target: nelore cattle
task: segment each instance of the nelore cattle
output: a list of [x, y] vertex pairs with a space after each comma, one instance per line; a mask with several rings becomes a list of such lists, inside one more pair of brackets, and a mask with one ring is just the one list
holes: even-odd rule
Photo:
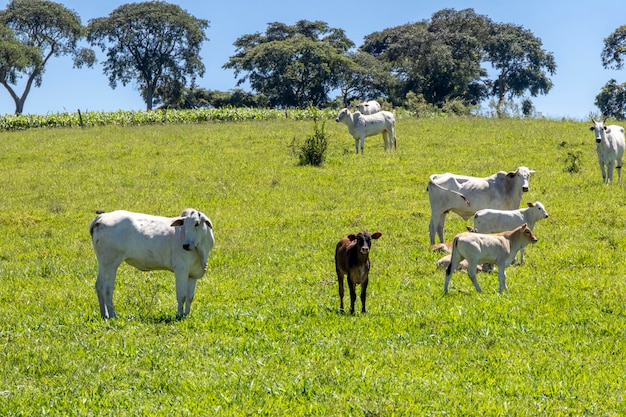
[[105, 213], [101, 212], [91, 223], [90, 230], [93, 245], [98, 263], [96, 287], [101, 316], [106, 319], [116, 317], [113, 301], [114, 286], [118, 267], [123, 261], [142, 271], [167, 270], [175, 273], [177, 303], [178, 301], [177, 317], [181, 318], [189, 314], [196, 288], [197, 280], [205, 274], [207, 267], [207, 259], [214, 245], [213, 225], [208, 217], [203, 213], [194, 209], [185, 209], [179, 217], [163, 217], [121, 210]]
[[360, 113], [364, 115], [368, 115], [373, 114], [378, 112], [382, 109], [380, 105], [377, 101], [373, 100], [369, 100], [371, 101], [366, 101], [358, 104], [358, 109]]
[[429, 226], [430, 245], [435, 244], [435, 235], [439, 236], [440, 242], [444, 242], [444, 229], [447, 212], [454, 212], [466, 220], [472, 216], [479, 210], [488, 208], [510, 210], [519, 208], [522, 193], [529, 190], [529, 178], [534, 171], [522, 165], [514, 171], [508, 172], [500, 171], [488, 177], [482, 178], [452, 174], [448, 173], [431, 175], [427, 188], [431, 211], [431, 218]]
[[[534, 231], [536, 222], [546, 218], [549, 216], [544, 206], [540, 201], [534, 203], [528, 202], [526, 208], [522, 208], [515, 210], [506, 210], [484, 209], [476, 212], [474, 218], [474, 228], [470, 231], [481, 233], [494, 233], [512, 230], [524, 224]], [[524, 264], [524, 247], [520, 251], [520, 262]]]
[[463, 260], [467, 260], [467, 272], [477, 292], [482, 292], [476, 277], [477, 268], [479, 264], [489, 263], [497, 265], [500, 292], [507, 290], [505, 269], [513, 262], [518, 251], [529, 244], [537, 242], [537, 239], [528, 226], [525, 224], [511, 231], [495, 234], [486, 234], [467, 232], [459, 234], [454, 238], [452, 246], [451, 259], [446, 271], [444, 286], [444, 293], [448, 293], [449, 282], [453, 273]]
[[613, 125], [605, 126], [603, 121], [597, 121], [592, 119], [593, 124], [589, 129], [594, 132], [595, 137], [598, 160], [603, 180], [605, 184], [609, 184], [613, 178], [613, 172], [615, 167], [617, 168], [618, 178], [618, 184], [621, 180], [621, 170], [623, 163], [623, 158], [625, 147], [624, 127]]
[[369, 255], [373, 239], [378, 239], [383, 235], [379, 232], [371, 234], [366, 231], [362, 231], [357, 234], [351, 234], [339, 240], [336, 246], [335, 257], [336, 271], [338, 279], [338, 283], [340, 303], [340, 311], [344, 312], [344, 305], [343, 301], [344, 293], [344, 278], [346, 275], [350, 293], [350, 313], [354, 315], [356, 295], [356, 284], [361, 286], [360, 296], [362, 307], [362, 312], [366, 314], [366, 295], [370, 266]]
[[387, 150], [388, 146], [390, 150], [395, 149], [396, 145], [395, 124], [395, 118], [392, 112], [382, 111], [369, 115], [364, 115], [359, 112], [351, 113], [348, 108], [344, 108], [339, 113], [335, 121], [343, 123], [348, 127], [349, 132], [355, 140], [356, 153], [358, 154], [359, 150], [359, 141], [362, 154], [364, 151], [364, 146], [365, 138], [382, 133], [384, 144], [384, 149]]

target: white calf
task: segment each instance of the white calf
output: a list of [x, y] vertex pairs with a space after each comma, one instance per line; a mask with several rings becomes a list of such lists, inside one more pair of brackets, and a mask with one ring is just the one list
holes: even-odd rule
[[204, 214], [194, 209], [185, 209], [179, 217], [170, 218], [130, 212], [121, 210], [100, 214], [91, 222], [90, 230], [93, 245], [98, 262], [98, 273], [96, 283], [96, 288], [102, 318], [116, 318], [112, 300], [117, 270], [120, 264], [125, 261], [141, 271], [166, 270], [174, 272], [176, 280], [176, 293], [178, 304], [177, 315], [178, 319], [188, 314], [195, 292], [197, 280], [205, 274], [207, 266], [207, 258], [214, 244], [213, 228], [210, 219]]
[[[525, 223], [533, 231], [537, 221], [547, 218], [548, 214], [545, 209], [542, 203], [538, 201], [534, 203], [529, 202], [525, 208], [514, 210], [505, 210], [485, 209], [477, 211], [474, 218], [474, 228], [472, 231], [480, 233], [494, 233], [513, 230]], [[524, 263], [524, 247], [520, 251], [520, 263]]]
[[395, 126], [395, 118], [392, 112], [383, 111], [370, 115], [364, 115], [359, 112], [350, 113], [349, 109], [345, 108], [339, 112], [335, 122], [341, 122], [348, 126], [349, 133], [354, 137], [355, 143], [356, 153], [358, 153], [360, 140], [361, 153], [363, 154], [365, 137], [373, 136], [382, 133], [385, 151], [389, 145], [390, 150], [396, 147]]
[[597, 145], [597, 149], [598, 160], [604, 183], [608, 184], [612, 181], [613, 175], [613, 170], [617, 160], [618, 184], [621, 180], [621, 170], [623, 163], [623, 158], [625, 147], [624, 127], [615, 125], [604, 126], [604, 121], [597, 121], [592, 118], [593, 124], [589, 129], [595, 133], [595, 138]]
[[377, 101], [373, 100], [368, 101], [364, 102], [358, 104], [358, 109], [360, 113], [364, 115], [368, 115], [373, 114], [378, 112], [382, 109], [380, 105]]
[[468, 262], [467, 271], [476, 290], [480, 293], [481, 289], [476, 279], [477, 265], [483, 263], [496, 264], [498, 268], [499, 288], [500, 292], [507, 290], [505, 268], [510, 265], [515, 258], [517, 251], [530, 243], [535, 243], [537, 239], [529, 228], [525, 224], [513, 230], [494, 235], [468, 232], [457, 235], [453, 241], [451, 259], [446, 271], [444, 286], [444, 293], [448, 292], [449, 282], [452, 274], [465, 258]]

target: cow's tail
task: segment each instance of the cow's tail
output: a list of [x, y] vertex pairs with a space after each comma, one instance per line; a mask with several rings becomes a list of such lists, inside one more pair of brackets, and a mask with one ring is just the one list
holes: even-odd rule
[[461, 193], [456, 191], [445, 188], [433, 181], [432, 176], [429, 181], [429, 183], [427, 187], [427, 191], [429, 191], [429, 186], [433, 185], [441, 189], [449, 192], [459, 196], [463, 199], [466, 204], [466, 205], [470, 206], [470, 202], [468, 198]]
[[454, 261], [455, 251], [457, 245], [458, 239], [456, 236], [453, 240], [451, 247], [451, 251], [450, 262], [447, 267], [446, 270], [446, 275], [450, 275], [452, 271], [452, 265]]

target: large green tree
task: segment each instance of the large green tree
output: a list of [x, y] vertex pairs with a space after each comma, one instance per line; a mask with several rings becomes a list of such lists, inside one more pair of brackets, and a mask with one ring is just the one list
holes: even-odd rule
[[[199, 54], [202, 43], [207, 40], [205, 31], [209, 24], [207, 20], [196, 18], [177, 5], [157, 1], [123, 4], [106, 17], [93, 19], [88, 24], [88, 39], [92, 45], [99, 47], [106, 52], [107, 58], [103, 66], [104, 73], [108, 75], [111, 87], [116, 88], [118, 81], [124, 86], [135, 81], [149, 111], [163, 98], [158, 93], [167, 91], [169, 96], [182, 94], [189, 78], [193, 86], [196, 77], [204, 74], [205, 68], [200, 58]], [[175, 94], [172, 89], [178, 90]]]
[[606, 68], [621, 70], [624, 66], [624, 60], [626, 57], [626, 24], [618, 28], [604, 40], [604, 47], [601, 54], [602, 62], [603, 66]]
[[626, 83], [618, 84], [615, 79], [611, 79], [602, 88], [601, 92], [596, 97], [595, 102], [596, 106], [600, 109], [604, 117], [613, 117], [618, 119], [622, 119], [626, 118]]
[[533, 98], [539, 94], [547, 94], [553, 85], [547, 74], [553, 75], [556, 70], [556, 64], [553, 54], [545, 51], [542, 47], [542, 42], [528, 30], [521, 26], [510, 24], [498, 24], [494, 23], [489, 37], [485, 47], [487, 54], [486, 58], [497, 71], [497, 78], [491, 82], [491, 94], [497, 98], [496, 107], [496, 112], [499, 118], [503, 115], [503, 106], [507, 97], [513, 98], [522, 96], [528, 91]]
[[235, 41], [236, 52], [223, 67], [227, 69], [233, 69], [236, 77], [242, 75], [237, 81], [238, 86], [248, 82], [253, 90], [266, 96], [271, 106], [288, 107], [303, 107], [308, 105], [321, 106], [327, 102], [329, 92], [338, 87], [350, 63], [345, 53], [355, 45], [345, 35], [343, 30], [331, 28], [325, 22], [301, 20], [292, 26], [277, 22], [270, 23], [264, 34], [258, 33], [244, 35]]
[[430, 103], [441, 106], [448, 101], [458, 99], [471, 103], [479, 102], [485, 96], [485, 87], [481, 80], [486, 76], [486, 72], [481, 66], [483, 55], [483, 46], [488, 33], [490, 21], [487, 17], [476, 14], [471, 8], [458, 11], [451, 9], [444, 9], [433, 14], [430, 21], [417, 22], [386, 29], [367, 36], [361, 50], [369, 53], [388, 63], [398, 85], [390, 100], [401, 105], [409, 91], [422, 96]]
[[[74, 12], [57, 3], [45, 0], [11, 0], [4, 11], [0, 11], [0, 24], [11, 30], [13, 35], [3, 29], [2, 41], [4, 52], [2, 57], [8, 59], [0, 65], [0, 82], [7, 90], [15, 102], [15, 114], [21, 114], [28, 95], [33, 85], [39, 87], [42, 83], [42, 79], [46, 64], [53, 57], [68, 55], [73, 56], [75, 67], [93, 64], [95, 58], [92, 50], [78, 47], [78, 41], [84, 37], [85, 32], [78, 15]], [[24, 89], [21, 93], [17, 91], [17, 82], [21, 77], [25, 77]], [[17, 45], [16, 41], [24, 46]]]

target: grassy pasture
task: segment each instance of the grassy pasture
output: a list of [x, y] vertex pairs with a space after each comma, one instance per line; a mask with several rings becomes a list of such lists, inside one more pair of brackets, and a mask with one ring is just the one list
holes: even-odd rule
[[[368, 138], [364, 155], [353, 155], [354, 144], [344, 125], [326, 123], [331, 140], [325, 165], [318, 168], [298, 166], [291, 145], [312, 132], [312, 122], [291, 120], [138, 127], [118, 126], [0, 133], [0, 415], [217, 415], [323, 415], [327, 416], [458, 415], [623, 415], [626, 360], [626, 258], [626, 185], [602, 185], [589, 125], [570, 121], [461, 119], [423, 120], [401, 119], [398, 123], [398, 151], [385, 154], [381, 138]], [[465, 274], [453, 275], [450, 294], [443, 296], [443, 272], [434, 268], [438, 255], [428, 252], [429, 203], [425, 189], [429, 174], [447, 171], [482, 176], [523, 165], [535, 169], [525, 201], [543, 201], [550, 216], [535, 227], [539, 242], [526, 250], [526, 264], [507, 269], [509, 293], [498, 294], [497, 273], [478, 274], [484, 293], [477, 294]], [[125, 265], [119, 270], [114, 301], [119, 319], [101, 321], [94, 287], [96, 264], [88, 231], [95, 210], [125, 209], [174, 216], [190, 205], [206, 212], [215, 224], [216, 245], [187, 320], [175, 321], [174, 275], [166, 272], [140, 273]], [[334, 244], [341, 236], [364, 229], [384, 234], [373, 246], [367, 314], [340, 315], [333, 261]], [[446, 227], [447, 239], [470, 223], [450, 214]], [[580, 173], [565, 172], [567, 155], [579, 153]]]

